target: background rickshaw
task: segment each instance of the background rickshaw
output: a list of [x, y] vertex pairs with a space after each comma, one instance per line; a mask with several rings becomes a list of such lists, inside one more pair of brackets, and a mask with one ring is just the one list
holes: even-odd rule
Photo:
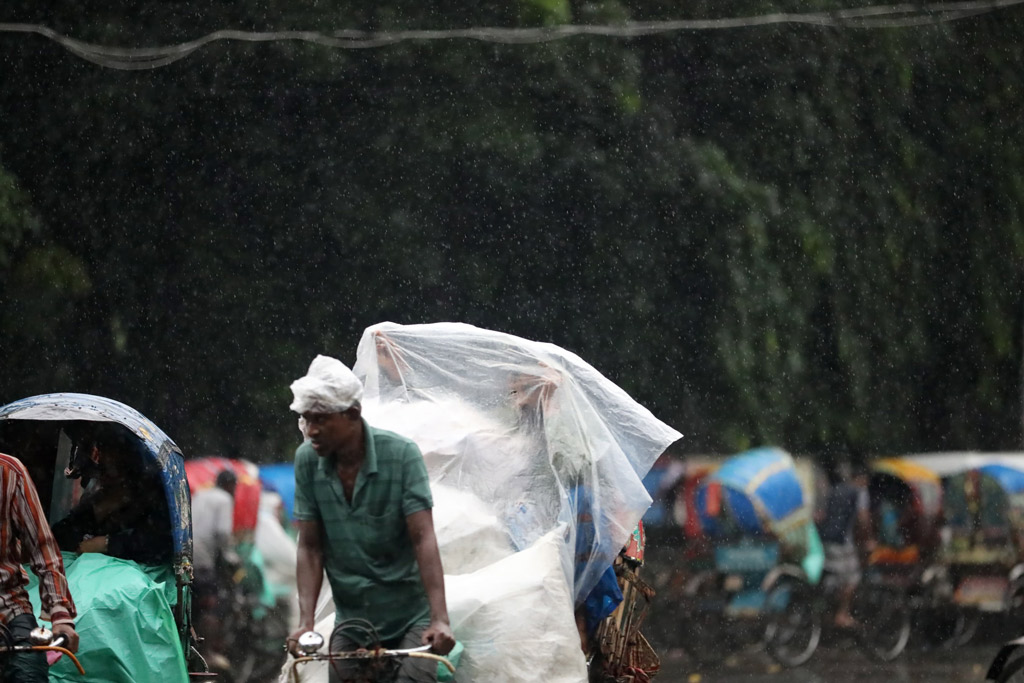
[[[65, 476], [75, 472], [89, 437], [100, 431], [118, 434], [137, 461], [139, 476], [132, 491], [166, 512], [166, 537], [168, 545], [160, 562], [142, 563], [95, 553], [64, 552], [65, 570], [78, 611], [76, 627], [82, 637], [78, 656], [88, 674], [84, 678], [60, 661], [51, 669], [51, 680], [111, 682], [152, 680], [177, 681], [209, 676], [193, 645], [190, 599], [192, 544], [189, 493], [181, 451], [163, 431], [133, 408], [114, 400], [86, 394], [62, 393], [28, 397], [0, 407], [0, 449], [23, 460], [34, 482], [51, 526], [61, 521], [83, 494], [83, 480]], [[38, 606], [37, 584], [31, 583], [30, 595]]]
[[[949, 526], [945, 534], [943, 553], [951, 559], [953, 577], [960, 579], [966, 590], [958, 591], [960, 600], [977, 600], [982, 597], [994, 610], [998, 602], [998, 585], [1004, 585], [1002, 605], [1019, 633], [1022, 585], [1022, 575], [1019, 556], [1014, 561], [1008, 545], [1020, 548], [1020, 510], [1024, 464], [1024, 455], [1013, 453], [951, 453], [915, 456], [915, 460], [926, 462], [942, 474], [951, 499], [948, 504]], [[1024, 638], [1018, 637], [1002, 644], [991, 662], [985, 678], [986, 683], [1024, 683]], [[1005, 569], [1013, 562], [1007, 576], [993, 575], [988, 572], [998, 567]], [[979, 472], [976, 477], [963, 476], [970, 471]], [[981, 581], [968, 581], [976, 572]]]
[[697, 513], [696, 495], [701, 483], [727, 458], [689, 455], [683, 462], [683, 468], [669, 490], [663, 493], [662, 504], [666, 518], [661, 525], [649, 525], [647, 515], [643, 518], [647, 534], [647, 548], [645, 570], [658, 597], [651, 605], [648, 621], [648, 629], [652, 642], [660, 649], [677, 646], [679, 638], [678, 631], [679, 604], [684, 601], [685, 588], [690, 578], [699, 573], [713, 569], [713, 559]]
[[762, 643], [770, 656], [784, 666], [798, 666], [811, 658], [821, 636], [821, 619], [814, 600], [815, 586], [821, 577], [823, 554], [806, 497], [791, 456], [778, 448], [761, 448], [733, 456], [698, 484], [695, 497], [695, 510], [707, 543], [709, 568], [691, 575], [684, 590], [682, 616], [677, 628], [681, 644], [700, 664], [714, 664], [746, 644]]
[[[906, 605], [907, 612], [913, 615], [918, 630], [934, 645], [953, 642], [964, 629], [964, 615], [951, 602], [948, 575], [938, 556], [942, 523], [942, 483], [934, 471], [910, 460], [899, 458], [882, 458], [870, 463], [869, 494], [874, 548], [868, 556], [864, 582], [891, 589], [891, 599]], [[895, 620], [891, 627], [907, 634], [893, 633], [891, 657], [897, 656], [909, 640], [911, 625]]]
[[1024, 517], [1024, 459], [1004, 455], [950, 454], [942, 458], [932, 457], [927, 460], [942, 475], [944, 524], [940, 557], [946, 572], [951, 602], [963, 616], [964, 626], [957, 631], [954, 644], [965, 644], [973, 635], [983, 614], [1004, 614], [1019, 620], [1024, 604], [1024, 539], [1020, 536]]
[[237, 480], [234, 496], [233, 534], [236, 542], [237, 565], [223, 567], [221, 603], [225, 608], [225, 654], [231, 663], [231, 670], [223, 675], [233, 683], [258, 682], [273, 680], [287, 657], [281, 646], [290, 631], [290, 602], [295, 585], [276, 586], [270, 581], [264, 556], [256, 541], [260, 525], [269, 521], [261, 518], [261, 498], [263, 491], [260, 468], [246, 460], [209, 456], [184, 461], [192, 494], [215, 485], [217, 475], [224, 470], [233, 471]]

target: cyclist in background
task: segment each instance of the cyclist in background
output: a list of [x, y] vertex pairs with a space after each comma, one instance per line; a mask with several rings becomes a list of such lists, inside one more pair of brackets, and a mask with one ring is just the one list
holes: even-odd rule
[[831, 487], [817, 523], [825, 554], [824, 570], [839, 582], [839, 598], [834, 624], [841, 628], [851, 628], [857, 624], [850, 610], [854, 592], [861, 578], [860, 556], [862, 548], [870, 550], [870, 516], [866, 469], [861, 464], [854, 467], [847, 461], [836, 463], [829, 473]]

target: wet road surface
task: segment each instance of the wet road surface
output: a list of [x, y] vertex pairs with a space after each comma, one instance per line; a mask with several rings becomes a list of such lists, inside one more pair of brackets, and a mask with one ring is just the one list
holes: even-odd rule
[[811, 660], [801, 667], [789, 669], [781, 667], [755, 645], [729, 657], [723, 664], [713, 669], [702, 669], [680, 646], [678, 631], [672, 625], [681, 617], [670, 600], [665, 598], [671, 591], [665, 587], [664, 572], [650, 564], [646, 579], [653, 583], [661, 599], [655, 599], [642, 630], [661, 659], [661, 670], [655, 679], [656, 683], [858, 683], [867, 682], [892, 683], [983, 683], [991, 661], [1006, 641], [1024, 635], [1024, 624], [1012, 622], [1001, 616], [984, 616], [973, 640], [967, 645], [956, 648], [929, 648], [916, 630], [905, 652], [893, 663], [878, 663], [867, 658], [850, 638], [826, 636]]
[[670, 650], [661, 654], [662, 670], [654, 680], [658, 683], [856, 683], [868, 682], [893, 683], [983, 683], [989, 663], [1001, 645], [997, 642], [983, 642], [952, 650], [926, 650], [911, 648], [895, 662], [885, 664], [869, 661], [856, 648], [838, 645], [820, 649], [809, 663], [795, 669], [782, 669], [764, 653], [753, 650], [731, 658], [716, 671], [700, 671], [681, 650]]

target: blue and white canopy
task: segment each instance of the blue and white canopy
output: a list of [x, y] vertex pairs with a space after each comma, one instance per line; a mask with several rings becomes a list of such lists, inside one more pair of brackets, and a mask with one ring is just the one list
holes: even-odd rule
[[779, 448], [758, 448], [733, 456], [711, 475], [698, 493], [698, 508], [705, 528], [714, 529], [716, 522], [708, 512], [707, 503], [708, 489], [716, 484], [722, 489], [722, 502], [743, 531], [756, 534], [768, 531], [780, 535], [789, 531], [809, 520], [809, 511], [805, 503], [804, 493], [791, 456]]

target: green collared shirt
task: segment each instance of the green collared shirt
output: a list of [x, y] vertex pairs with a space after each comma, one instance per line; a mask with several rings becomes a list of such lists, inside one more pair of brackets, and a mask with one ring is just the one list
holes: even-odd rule
[[391, 432], [373, 428], [364, 421], [365, 460], [355, 480], [351, 504], [346, 499], [333, 456], [319, 457], [307, 440], [295, 453], [295, 520], [321, 522], [324, 530], [324, 565], [333, 594], [337, 623], [350, 618], [365, 618], [376, 627], [383, 641], [398, 640], [414, 625], [429, 622], [429, 605], [406, 524], [408, 515], [433, 507], [428, 476], [421, 452], [411, 440]]

